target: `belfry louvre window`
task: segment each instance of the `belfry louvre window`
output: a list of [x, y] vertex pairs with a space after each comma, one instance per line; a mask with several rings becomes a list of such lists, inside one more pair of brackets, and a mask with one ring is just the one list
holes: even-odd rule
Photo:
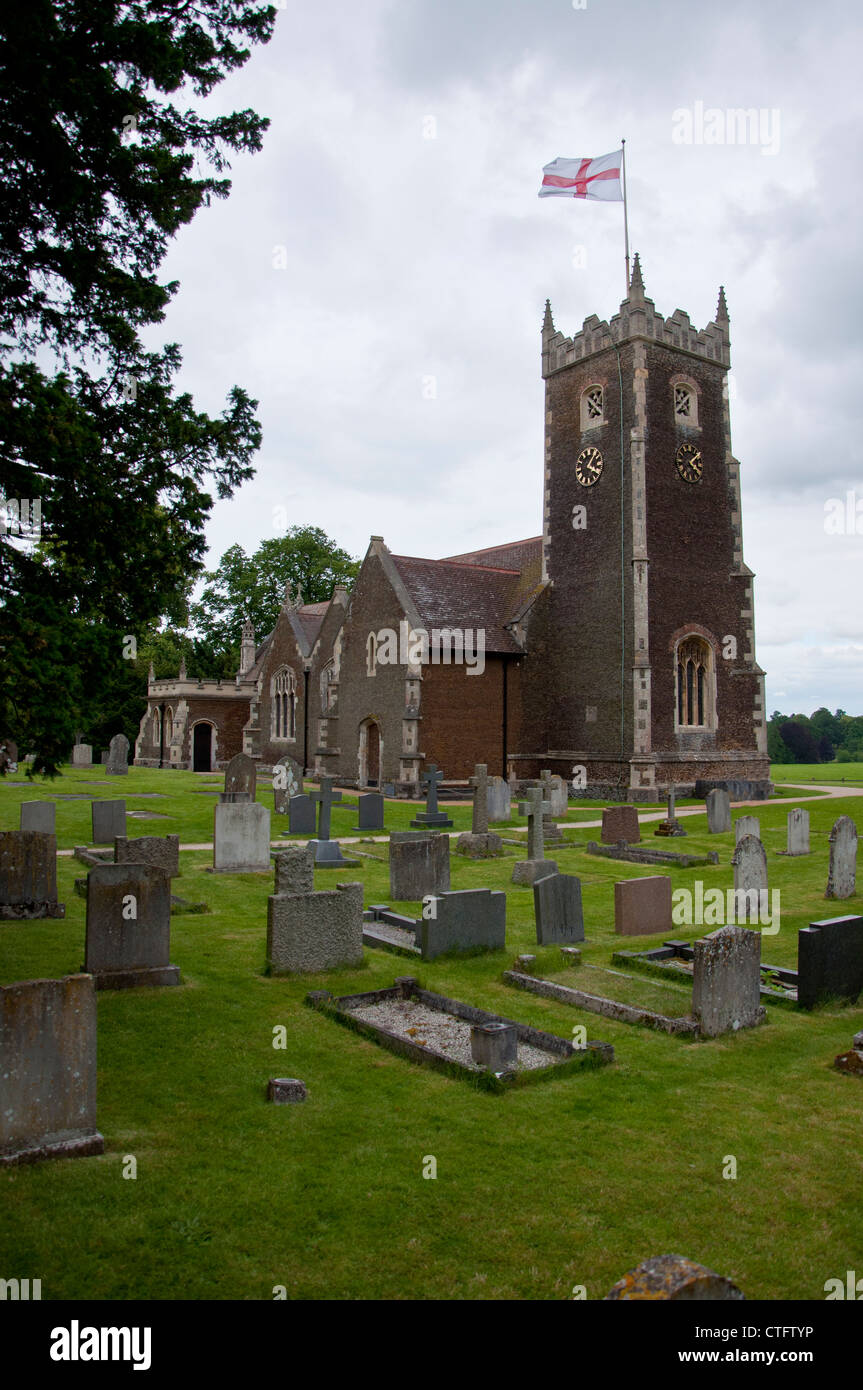
[[604, 393], [601, 385], [594, 385], [583, 391], [581, 399], [581, 429], [585, 430], [597, 425], [604, 423]]
[[678, 645], [676, 668], [677, 698], [677, 724], [679, 728], [711, 727], [713, 723], [713, 656], [711, 647], [703, 638], [689, 636]]
[[697, 425], [697, 397], [695, 392], [690, 386], [683, 384], [674, 385], [673, 397], [674, 405], [674, 415], [676, 422], [684, 424]]
[[295, 680], [293, 671], [284, 667], [274, 675], [272, 686], [272, 711], [271, 718], [272, 736], [277, 739], [294, 739], [296, 735], [296, 701]]

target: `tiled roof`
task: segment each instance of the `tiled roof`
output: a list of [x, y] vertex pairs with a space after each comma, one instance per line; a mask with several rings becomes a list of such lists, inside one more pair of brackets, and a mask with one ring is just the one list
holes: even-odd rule
[[319, 633], [330, 604], [330, 600], [322, 602], [302, 605], [296, 612], [295, 617], [300, 626], [308, 644], [309, 652], [313, 646]]
[[393, 555], [392, 559], [403, 582], [414, 601], [422, 623], [427, 629], [438, 628], [484, 629], [486, 652], [518, 654], [521, 649], [505, 625], [514, 615], [521, 584], [520, 570], [447, 560], [433, 560]]
[[499, 568], [515, 569], [522, 571], [535, 558], [541, 559], [542, 535], [523, 540], [443, 558], [455, 562]]

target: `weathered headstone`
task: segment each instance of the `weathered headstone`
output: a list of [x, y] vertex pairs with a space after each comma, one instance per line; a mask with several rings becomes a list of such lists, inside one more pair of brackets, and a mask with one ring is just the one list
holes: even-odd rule
[[443, 779], [443, 774], [435, 764], [430, 764], [427, 771], [421, 779], [421, 783], [427, 787], [427, 798], [426, 811], [419, 813], [411, 822], [411, 826], [437, 828], [452, 827], [453, 822], [446, 814], [438, 810], [438, 785]]
[[65, 906], [57, 902], [56, 835], [32, 831], [0, 831], [0, 920], [64, 918]]
[[88, 975], [75, 975], [57, 979], [38, 979], [0, 987], [0, 1167], [50, 1158], [92, 1155], [104, 1152], [104, 1140], [96, 1126], [97, 1044], [97, 1015], [94, 982]]
[[638, 843], [641, 839], [637, 810], [633, 805], [621, 805], [603, 809], [602, 822], [601, 843], [614, 845], [621, 843]]
[[213, 871], [218, 872], [258, 872], [270, 868], [270, 810], [258, 802], [221, 802], [214, 807], [214, 852]]
[[711, 1037], [742, 1028], [754, 1026], [764, 1020], [766, 1013], [760, 1002], [760, 985], [761, 937], [760, 932], [732, 925], [727, 925], [694, 943], [692, 1013], [699, 1023], [700, 1033]]
[[89, 870], [87, 881], [85, 970], [93, 976], [97, 989], [120, 989], [148, 986], [176, 985], [180, 983], [179, 969], [170, 963], [170, 877], [160, 869], [149, 865], [129, 862], [100, 865]]
[[857, 831], [855, 823], [849, 816], [843, 815], [835, 823], [829, 836], [830, 850], [828, 879], [825, 898], [842, 899], [853, 896], [856, 891], [856, 873]]
[[110, 741], [106, 766], [106, 774], [121, 775], [128, 775], [129, 739], [121, 733], [113, 736]]
[[614, 883], [615, 933], [629, 936], [636, 935], [669, 934], [672, 929], [672, 890], [670, 877], [662, 875], [631, 879]]
[[314, 835], [316, 827], [316, 815], [315, 804], [310, 795], [301, 794], [291, 798], [288, 805], [289, 825], [289, 833], [294, 833]]
[[256, 763], [245, 753], [237, 753], [229, 762], [225, 770], [224, 790], [219, 797], [222, 804], [243, 803], [256, 802]]
[[546, 782], [545, 796], [551, 803], [551, 815], [554, 819], [565, 816], [568, 810], [568, 787], [564, 779], [558, 774], [550, 774], [542, 779]]
[[164, 837], [146, 836], [130, 839], [124, 836], [116, 836], [114, 842], [114, 857], [115, 863], [133, 862], [147, 864], [161, 869], [171, 877], [179, 876], [179, 835], [169, 835]]
[[511, 813], [511, 791], [509, 785], [502, 777], [493, 776], [488, 779], [487, 796], [487, 817], [489, 822], [509, 821]]
[[384, 796], [379, 793], [367, 793], [358, 797], [358, 830], [382, 830], [384, 826]]
[[517, 1032], [515, 1024], [500, 1022], [471, 1024], [470, 1036], [472, 1060], [478, 1065], [497, 1073], [513, 1069], [517, 1061]]
[[705, 798], [709, 833], [724, 833], [731, 831], [731, 810], [729, 794], [725, 789], [715, 788], [709, 792]]
[[555, 819], [555, 806], [560, 804], [560, 797], [554, 784], [554, 780], [550, 771], [546, 769], [541, 772], [540, 786], [542, 791], [543, 801], [548, 808], [543, 814], [543, 834], [544, 844], [561, 841], [563, 837], [562, 832]]
[[667, 812], [666, 819], [659, 824], [654, 831], [654, 836], [677, 837], [685, 837], [687, 833], [676, 816], [675, 788], [672, 783], [667, 796]]
[[735, 840], [736, 845], [740, 843], [741, 839], [748, 835], [750, 835], [760, 840], [760, 822], [758, 817], [750, 815], [744, 815], [736, 818], [734, 822]]
[[20, 831], [35, 831], [40, 833], [54, 835], [56, 831], [56, 810], [55, 803], [50, 801], [36, 801], [32, 802], [22, 802], [20, 808]]
[[72, 766], [90, 766], [92, 763], [92, 746], [85, 744], [77, 744], [72, 747], [71, 760]]
[[670, 1254], [645, 1260], [636, 1268], [628, 1272], [606, 1295], [606, 1300], [640, 1301], [679, 1300], [741, 1301], [746, 1296], [727, 1278], [682, 1256]]
[[450, 882], [450, 864], [449, 841], [447, 836], [406, 831], [391, 833], [389, 846], [390, 896], [397, 901], [418, 901], [430, 895], [439, 894], [449, 890]]
[[288, 755], [283, 755], [273, 767], [274, 810], [276, 814], [288, 814], [290, 799], [303, 794], [303, 773], [299, 762]]
[[317, 892], [277, 893], [268, 898], [267, 956], [268, 966], [273, 974], [323, 971], [361, 965], [363, 958], [363, 888], [361, 883], [338, 884], [336, 889]]
[[768, 889], [767, 856], [762, 842], [755, 835], [747, 834], [738, 841], [732, 856], [737, 921], [758, 921], [762, 904], [766, 903], [766, 898], [761, 897], [762, 893], [766, 895]]
[[479, 948], [494, 950], [505, 948], [506, 896], [504, 892], [484, 888], [440, 893], [433, 897], [426, 914], [416, 924], [416, 938], [424, 959], [431, 959], [447, 951], [470, 951]]
[[787, 822], [787, 844], [786, 855], [791, 856], [799, 856], [808, 855], [810, 851], [810, 823], [809, 812], [804, 808], [795, 808], [788, 813]]
[[808, 1009], [833, 999], [856, 1000], [863, 989], [863, 916], [847, 916], [814, 922], [798, 931], [798, 1006]]
[[115, 838], [126, 836], [126, 803], [124, 799], [114, 799], [112, 800], [94, 800], [91, 804], [92, 830], [92, 840], [94, 844], [114, 843]]
[[544, 800], [541, 786], [528, 788], [525, 801], [519, 803], [519, 813], [528, 815], [528, 858], [523, 861], [517, 861], [513, 869], [512, 882], [530, 886], [540, 879], [559, 872], [556, 862], [545, 859], [543, 817], [550, 808], [550, 804]]
[[563, 874], [553, 874], [533, 884], [536, 926], [536, 940], [539, 945], [561, 943], [568, 944], [585, 939], [581, 886], [580, 880], [574, 876]]
[[308, 846], [291, 846], [280, 851], [275, 857], [275, 891], [276, 895], [285, 894], [310, 893], [314, 891], [314, 854]]
[[471, 784], [473, 788], [472, 829], [459, 835], [456, 844], [456, 854], [476, 859], [501, 856], [503, 852], [501, 838], [488, 830], [488, 780], [486, 764], [476, 764]]

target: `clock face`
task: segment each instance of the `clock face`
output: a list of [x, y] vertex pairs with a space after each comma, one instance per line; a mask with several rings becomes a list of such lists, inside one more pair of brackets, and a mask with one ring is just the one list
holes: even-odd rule
[[703, 467], [701, 453], [694, 445], [686, 443], [681, 445], [677, 452], [676, 459], [676, 465], [681, 478], [690, 483], [698, 482], [702, 479]]
[[581, 486], [588, 487], [594, 485], [600, 478], [603, 466], [603, 460], [600, 451], [595, 447], [591, 446], [584, 449], [579, 455], [576, 461], [575, 468], [576, 477]]

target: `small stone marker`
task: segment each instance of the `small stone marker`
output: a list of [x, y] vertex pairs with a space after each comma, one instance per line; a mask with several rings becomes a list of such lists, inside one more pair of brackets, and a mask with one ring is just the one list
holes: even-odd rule
[[115, 838], [126, 836], [126, 803], [123, 798], [113, 800], [94, 800], [91, 804], [92, 830], [92, 843], [97, 844], [113, 844]]
[[798, 931], [798, 1006], [807, 1009], [834, 999], [846, 999], [855, 1001], [863, 990], [863, 916], [847, 916], [814, 922]]
[[536, 938], [539, 945], [570, 943], [585, 940], [582, 903], [581, 882], [577, 877], [564, 874], [554, 874], [538, 881], [533, 884], [536, 925]]
[[390, 896], [397, 901], [418, 901], [428, 896], [448, 891], [450, 886], [450, 854], [448, 836], [406, 831], [391, 833], [389, 846]]
[[515, 1024], [500, 1022], [471, 1024], [470, 1036], [471, 1056], [476, 1064], [497, 1073], [513, 1069], [517, 1061], [517, 1033]]
[[556, 862], [545, 859], [544, 848], [544, 832], [543, 817], [550, 809], [550, 803], [544, 800], [542, 787], [530, 787], [527, 792], [525, 801], [518, 803], [519, 814], [526, 814], [528, 818], [528, 858], [523, 861], [517, 861], [513, 869], [512, 882], [530, 886], [540, 879], [559, 872]]
[[214, 808], [214, 852], [213, 871], [234, 873], [263, 871], [270, 869], [270, 810], [258, 802], [220, 802]]
[[308, 1092], [304, 1082], [298, 1079], [290, 1078], [272, 1078], [268, 1081], [267, 1100], [276, 1104], [300, 1103], [306, 1100]]
[[85, 970], [93, 976], [97, 989], [123, 989], [144, 986], [179, 985], [179, 969], [170, 963], [170, 877], [160, 869], [140, 863], [101, 864], [91, 869], [87, 878]]
[[85, 744], [77, 744], [73, 746], [71, 757], [71, 762], [72, 766], [84, 766], [88, 767], [92, 765], [92, 746]]
[[219, 797], [222, 804], [256, 802], [256, 763], [245, 753], [238, 753], [229, 762], [225, 770], [224, 790]]
[[379, 793], [367, 793], [358, 797], [358, 822], [357, 830], [384, 830], [384, 796]]
[[670, 934], [672, 930], [672, 899], [671, 878], [663, 875], [631, 879], [614, 883], [615, 933], [630, 936], [662, 933]]
[[614, 845], [620, 843], [638, 843], [641, 837], [636, 807], [629, 805], [622, 805], [604, 809], [602, 815], [601, 843]]
[[421, 779], [421, 783], [427, 787], [427, 798], [426, 811], [418, 814], [411, 822], [411, 826], [418, 827], [430, 827], [441, 828], [452, 827], [453, 822], [446, 814], [438, 810], [438, 785], [443, 779], [443, 774], [435, 764], [430, 764], [427, 771]]
[[[338, 884], [334, 890], [289, 892], [277, 892], [268, 898], [267, 959], [269, 969], [274, 974], [313, 972], [357, 966], [363, 962], [363, 887], [361, 883]], [[308, 870], [295, 858], [288, 874], [276, 864], [276, 887], [290, 878], [306, 881]], [[313, 850], [308, 845], [305, 851], [311, 861]]]
[[486, 764], [476, 764], [471, 784], [473, 788], [472, 830], [459, 835], [456, 844], [456, 853], [474, 859], [502, 856], [503, 851], [501, 838], [488, 830], [488, 780]]
[[660, 823], [654, 831], [654, 836], [677, 837], [685, 837], [687, 833], [676, 816], [675, 787], [671, 784], [667, 797], [667, 812], [666, 819]]
[[756, 836], [748, 834], [739, 839], [732, 856], [736, 915], [738, 921], [759, 921], [759, 909], [766, 899], [760, 896], [768, 892], [767, 857], [763, 844]]
[[57, 902], [56, 835], [33, 831], [0, 831], [0, 920], [24, 920], [65, 917], [65, 906]]
[[179, 877], [179, 835], [169, 835], [164, 837], [146, 836], [130, 839], [124, 836], [116, 836], [114, 842], [114, 863], [133, 862], [147, 864], [162, 870], [172, 877]]
[[296, 833], [314, 835], [316, 827], [316, 815], [315, 804], [310, 795], [302, 794], [290, 798], [288, 803], [289, 825], [289, 833]]
[[94, 979], [80, 974], [57, 979], [38, 979], [0, 987], [0, 1135], [0, 1167], [44, 1159], [92, 1155], [104, 1152], [104, 1139], [96, 1127], [97, 1039], [97, 1015]]
[[706, 806], [709, 833], [724, 833], [731, 831], [731, 811], [729, 793], [723, 789], [716, 788], [707, 793], [706, 800]]
[[612, 1300], [636, 1301], [681, 1300], [741, 1301], [746, 1297], [730, 1280], [680, 1255], [670, 1254], [649, 1259], [625, 1275], [607, 1294], [605, 1301]]
[[698, 1020], [700, 1034], [711, 1037], [759, 1024], [766, 1018], [766, 1012], [760, 1002], [760, 983], [761, 937], [760, 932], [731, 925], [727, 925], [694, 943], [692, 1014]]
[[511, 791], [509, 785], [502, 777], [493, 776], [488, 778], [487, 791], [487, 818], [489, 822], [509, 821], [511, 813]]
[[55, 803], [50, 801], [35, 801], [31, 802], [22, 802], [20, 806], [20, 831], [35, 831], [40, 833], [54, 835], [56, 831], [56, 810]]
[[433, 897], [429, 909], [429, 918], [424, 917], [416, 923], [416, 939], [424, 959], [429, 960], [447, 951], [467, 951], [477, 949], [496, 950], [505, 948], [506, 910], [506, 896], [504, 892], [480, 889], [445, 892]]
[[734, 822], [735, 840], [736, 845], [740, 843], [741, 839], [748, 835], [750, 835], [760, 840], [760, 822], [758, 817], [750, 815], [738, 816]]
[[842, 899], [854, 896], [856, 889], [856, 871], [857, 831], [855, 823], [849, 816], [843, 815], [835, 823], [829, 836], [830, 850], [828, 879], [825, 898]]
[[808, 810], [801, 808], [795, 808], [788, 813], [787, 822], [787, 844], [786, 855], [791, 856], [797, 856], [808, 855], [810, 851], [810, 819]]
[[303, 773], [299, 762], [288, 755], [283, 755], [274, 766], [273, 773], [274, 809], [276, 814], [288, 814], [290, 800], [303, 793]]
[[128, 775], [129, 739], [121, 733], [113, 736], [110, 741], [106, 765], [106, 773], [116, 775]]

